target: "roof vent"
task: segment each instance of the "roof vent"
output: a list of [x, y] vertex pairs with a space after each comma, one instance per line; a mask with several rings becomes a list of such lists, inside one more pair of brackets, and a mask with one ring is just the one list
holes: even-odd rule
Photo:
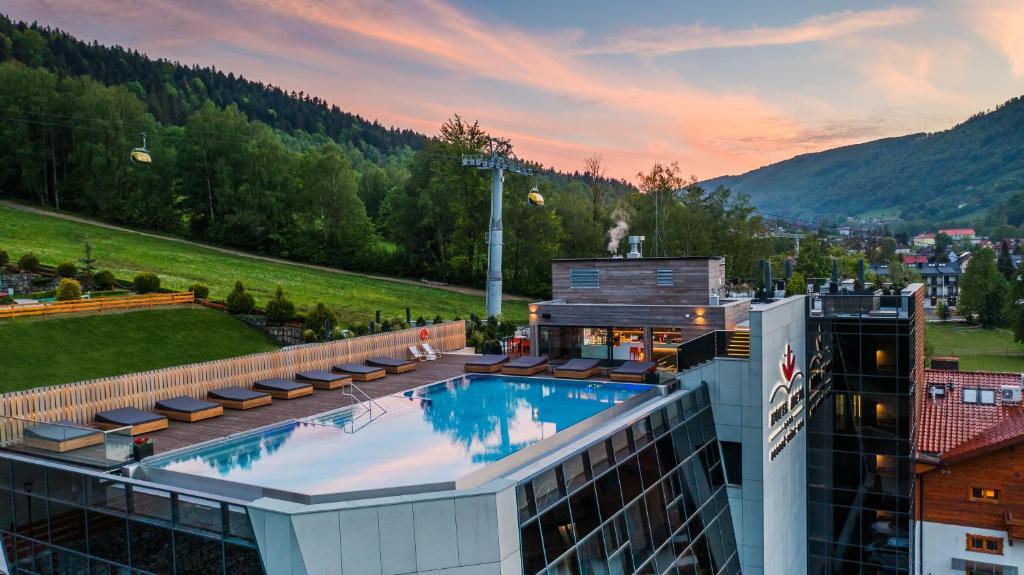
[[625, 257], [628, 259], [638, 259], [642, 257], [642, 243], [645, 239], [645, 236], [628, 236], [628, 241], [630, 245], [630, 250]]
[[1000, 385], [1000, 397], [1003, 403], [1018, 404], [1022, 402], [1022, 391], [1020, 386], [1014, 385]]
[[932, 399], [939, 399], [944, 398], [946, 394], [946, 390], [944, 385], [930, 385], [929, 388], [929, 394]]

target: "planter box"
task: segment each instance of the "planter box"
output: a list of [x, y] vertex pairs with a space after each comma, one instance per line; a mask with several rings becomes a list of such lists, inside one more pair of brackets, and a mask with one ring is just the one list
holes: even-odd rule
[[154, 443], [151, 442], [146, 444], [133, 444], [132, 449], [134, 461], [140, 461], [146, 457], [154, 455]]

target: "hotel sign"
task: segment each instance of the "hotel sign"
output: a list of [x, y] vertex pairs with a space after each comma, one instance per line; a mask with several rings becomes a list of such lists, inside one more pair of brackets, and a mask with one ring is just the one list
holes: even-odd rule
[[797, 369], [797, 363], [791, 345], [787, 343], [783, 357], [780, 363], [780, 374], [782, 378], [772, 389], [767, 402], [768, 416], [768, 436], [769, 462], [778, 457], [787, 446], [805, 426], [804, 409], [805, 390], [803, 373]]

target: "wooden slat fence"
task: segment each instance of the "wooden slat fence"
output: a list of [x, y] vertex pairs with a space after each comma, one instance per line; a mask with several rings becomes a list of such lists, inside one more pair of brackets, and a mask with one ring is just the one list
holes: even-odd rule
[[142, 307], [151, 307], [167, 305], [176, 305], [194, 303], [194, 295], [190, 292], [175, 292], [173, 293], [158, 293], [134, 296], [114, 297], [104, 297], [71, 301], [55, 302], [26, 305], [0, 306], [0, 319], [57, 314], [124, 310]]
[[[315, 369], [330, 370], [333, 365], [350, 362], [360, 362], [372, 356], [408, 357], [408, 347], [422, 343], [419, 327], [405, 330], [329, 342], [295, 346], [279, 350], [221, 360], [14, 392], [0, 395], [0, 447], [20, 440], [25, 424], [69, 420], [83, 425], [91, 423], [97, 412], [128, 406], [150, 411], [157, 401], [181, 395], [204, 398], [209, 390], [230, 386], [251, 388], [256, 380], [276, 377], [291, 378], [298, 372]], [[427, 341], [443, 353], [465, 347], [465, 321], [452, 321], [427, 327]]]

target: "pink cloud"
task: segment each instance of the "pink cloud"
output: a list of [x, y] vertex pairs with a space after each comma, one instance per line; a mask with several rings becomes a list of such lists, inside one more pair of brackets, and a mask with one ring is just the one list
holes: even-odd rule
[[993, 45], [1001, 51], [1010, 65], [1011, 71], [1016, 79], [1024, 78], [1024, 4], [1019, 0], [983, 0], [971, 5], [973, 12], [971, 19], [975, 29]]

